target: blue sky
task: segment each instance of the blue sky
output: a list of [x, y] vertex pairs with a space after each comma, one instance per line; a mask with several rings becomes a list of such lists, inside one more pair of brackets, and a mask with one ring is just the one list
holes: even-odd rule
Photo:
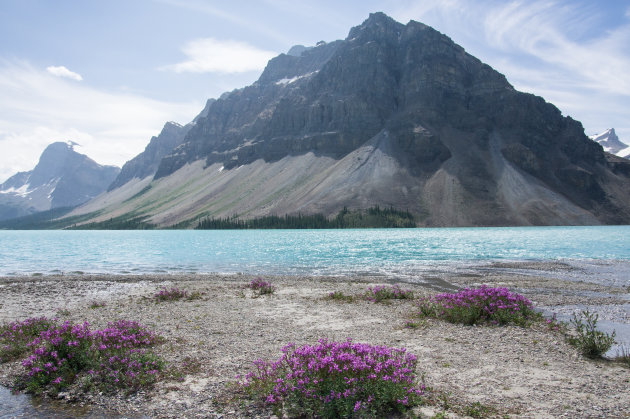
[[207, 99], [252, 83], [258, 78], [267, 60], [297, 44], [312, 45], [321, 40], [345, 39], [350, 28], [361, 23], [371, 12], [383, 11], [404, 24], [412, 19], [426, 23], [449, 36], [468, 51], [507, 76], [516, 89], [540, 95], [560, 108], [563, 113], [583, 122], [588, 136], [614, 126], [622, 141], [630, 142], [630, 1], [542, 0], [404, 0], [300, 1], [296, 0], [220, 1], [194, 0], [0, 0], [0, 182], [19, 170], [30, 170], [48, 143], [67, 139], [81, 144], [77, 149], [100, 163], [120, 165], [143, 150], [153, 134], [157, 135], [166, 121], [189, 122], [202, 108]]

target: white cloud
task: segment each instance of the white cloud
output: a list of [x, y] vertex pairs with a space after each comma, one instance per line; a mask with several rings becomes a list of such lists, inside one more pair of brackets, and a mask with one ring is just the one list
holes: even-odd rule
[[627, 70], [630, 66], [630, 57], [626, 49], [630, 42], [630, 30], [629, 26], [612, 29], [594, 38], [583, 40], [579, 35], [580, 28], [587, 28], [589, 22], [596, 16], [581, 10], [574, 10], [557, 2], [516, 2], [491, 10], [486, 16], [484, 23], [486, 38], [492, 46], [510, 54], [523, 54], [537, 59], [549, 65], [553, 65], [556, 71], [563, 71], [569, 77], [585, 87], [605, 90], [615, 94], [630, 95], [630, 80], [627, 76]]
[[208, 16], [212, 18], [216, 18], [247, 30], [253, 30], [262, 36], [282, 43], [286, 42], [286, 36], [283, 31], [275, 29], [274, 26], [262, 21], [257, 17], [254, 19], [247, 19], [242, 9], [237, 6], [235, 12], [229, 12], [223, 3], [218, 7], [205, 0], [154, 0], [161, 3], [169, 5], [180, 9], [184, 9]]
[[172, 120], [187, 123], [202, 109], [203, 103], [174, 103], [164, 102], [126, 93], [110, 93], [54, 76], [27, 63], [0, 61], [0, 97], [12, 99], [0, 101], [0, 182], [16, 172], [32, 169], [46, 146], [55, 141], [72, 140], [82, 145], [76, 151], [86, 154], [99, 163], [121, 165], [144, 149], [153, 135], [157, 135], [166, 121]]
[[230, 40], [219, 40], [212, 38], [204, 38], [190, 41], [181, 49], [189, 60], [176, 64], [163, 67], [163, 69], [170, 70], [179, 73], [189, 72], [196, 73], [219, 73], [228, 74], [262, 70], [270, 59], [277, 55], [275, 52], [263, 50], [242, 42]]
[[49, 66], [46, 70], [51, 74], [60, 77], [72, 79], [78, 81], [82, 81], [83, 79], [81, 75], [75, 72], [71, 71], [64, 66]]

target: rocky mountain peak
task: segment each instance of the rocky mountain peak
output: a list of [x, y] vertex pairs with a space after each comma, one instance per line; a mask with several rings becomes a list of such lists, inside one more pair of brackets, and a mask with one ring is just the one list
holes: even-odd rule
[[611, 128], [599, 134], [596, 134], [590, 137], [589, 138], [598, 143], [603, 147], [606, 152], [613, 154], [620, 155], [620, 152], [625, 152], [627, 154], [628, 145], [620, 141], [620, 140], [616, 133], [614, 128]]
[[198, 120], [203, 118], [202, 114], [207, 113], [210, 106], [213, 101], [209, 101], [203, 111], [193, 122], [184, 126], [175, 122], [167, 122], [161, 131], [157, 136], [153, 136], [143, 152], [127, 162], [123, 166], [119, 174], [108, 187], [108, 191], [115, 189], [135, 178], [140, 179], [154, 175], [162, 158], [171, 152], [184, 141], [185, 136]]
[[347, 40], [362, 38], [398, 37], [404, 29], [405, 25], [401, 24], [385, 14], [381, 12], [371, 13], [368, 19], [364, 21], [361, 25], [352, 28], [349, 33]]
[[326, 43], [313, 47], [305, 48], [298, 53], [292, 48], [288, 54], [282, 54], [270, 60], [257, 82], [259, 84], [265, 84], [274, 83], [284, 79], [288, 80], [318, 71], [323, 65], [334, 53], [339, 45], [340, 41], [336, 42]]
[[46, 147], [41, 155], [38, 163], [31, 174], [30, 181], [32, 185], [41, 185], [49, 181], [54, 178], [60, 177], [67, 169], [69, 165], [74, 166], [77, 160], [90, 159], [85, 156], [77, 153], [73, 150], [76, 143], [70, 142], [54, 142]]
[[298, 57], [302, 55], [302, 53], [306, 51], [311, 48], [307, 47], [303, 45], [294, 45], [288, 50], [287, 55], [292, 56]]
[[100, 165], [85, 155], [75, 152], [74, 147], [77, 143], [69, 141], [51, 143], [42, 153], [38, 163], [32, 171], [19, 173], [13, 176], [0, 186], [0, 219], [12, 218], [54, 208], [75, 206], [85, 202], [106, 190], [107, 187], [118, 174], [120, 169], [114, 166], [104, 166]]

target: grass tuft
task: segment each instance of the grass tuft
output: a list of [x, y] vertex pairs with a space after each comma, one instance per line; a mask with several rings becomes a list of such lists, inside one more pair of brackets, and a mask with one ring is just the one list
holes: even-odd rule
[[89, 308], [91, 309], [95, 309], [99, 308], [104, 307], [106, 306], [106, 302], [98, 300], [94, 300], [90, 302]]
[[601, 358], [612, 346], [615, 342], [616, 332], [610, 334], [597, 330], [597, 323], [599, 315], [595, 313], [591, 313], [588, 309], [578, 315], [574, 313], [570, 323], [576, 328], [576, 336], [570, 336], [568, 339], [570, 344], [578, 348], [583, 355], [592, 359]]
[[177, 301], [188, 297], [189, 295], [187, 291], [179, 289], [175, 287], [168, 289], [164, 286], [159, 292], [154, 295], [156, 302]]
[[347, 295], [345, 294], [341, 291], [333, 291], [335, 292], [330, 292], [326, 297], [325, 295], [324, 299], [329, 300], [340, 302], [351, 303], [355, 301], [355, 297], [351, 295]]
[[258, 296], [265, 295], [272, 295], [275, 291], [275, 287], [271, 283], [266, 281], [261, 278], [257, 278], [248, 283], [248, 288], [252, 289]]
[[395, 285], [388, 287], [384, 285], [378, 285], [374, 287], [369, 287], [366, 295], [366, 299], [375, 303], [393, 299], [413, 299], [415, 294], [410, 290], [405, 290], [401, 289], [398, 285]]

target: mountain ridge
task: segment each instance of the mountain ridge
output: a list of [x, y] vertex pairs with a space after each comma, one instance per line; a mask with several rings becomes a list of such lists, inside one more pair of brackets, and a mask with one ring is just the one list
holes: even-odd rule
[[56, 208], [77, 206], [88, 201], [104, 191], [121, 170], [117, 167], [100, 165], [88, 157], [75, 151], [73, 142], [54, 142], [46, 147], [34, 169], [27, 172], [19, 172], [8, 179], [0, 186], [0, 219], [3, 220], [27, 215]]
[[419, 216], [419, 225], [446, 226], [630, 223], [630, 187], [626, 162], [610, 158], [600, 145], [587, 138], [581, 123], [563, 115], [556, 107], [537, 96], [516, 91], [506, 78], [434, 29], [414, 20], [405, 25], [377, 12], [349, 31], [348, 38], [272, 58], [256, 83], [224, 94], [207, 106], [205, 115], [197, 119], [179, 145], [161, 159], [153, 178], [141, 183], [125, 184], [111, 192], [126, 197], [124, 202], [113, 200], [89, 204], [73, 214], [101, 211], [94, 219], [129, 214], [160, 226], [197, 222], [200, 217], [241, 215], [246, 218], [299, 213], [333, 215], [344, 207], [361, 210], [376, 205], [410, 211]]

